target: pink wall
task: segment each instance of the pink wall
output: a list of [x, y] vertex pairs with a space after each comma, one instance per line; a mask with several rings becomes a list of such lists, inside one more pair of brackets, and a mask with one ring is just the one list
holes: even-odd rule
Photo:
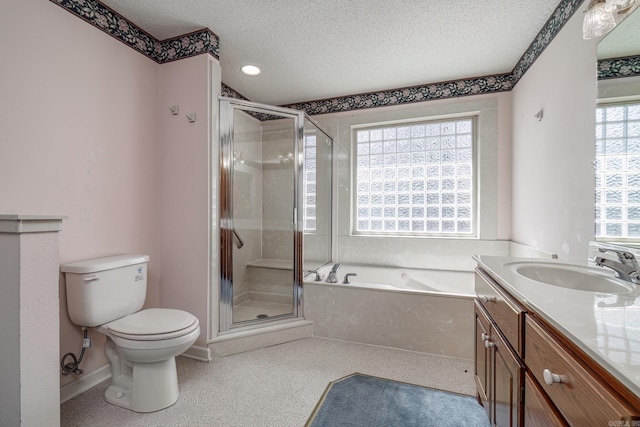
[[[585, 260], [588, 253], [588, 242], [594, 238], [594, 171], [592, 163], [595, 154], [594, 139], [596, 88], [596, 40], [582, 40], [582, 21], [585, 4], [569, 21], [513, 90], [513, 143], [512, 240], [535, 248], [554, 253], [565, 259]], [[545, 110], [543, 121], [537, 121], [533, 116], [541, 109]]]
[[[197, 316], [200, 322], [201, 334], [196, 344], [202, 346], [206, 344], [209, 323], [210, 257], [214, 257], [211, 276], [217, 277], [217, 236], [209, 234], [210, 221], [217, 226], [215, 207], [211, 204], [210, 189], [211, 176], [217, 176], [217, 141], [213, 146], [213, 153], [210, 142], [212, 137], [217, 140], [218, 101], [207, 88], [216, 87], [215, 93], [219, 93], [220, 83], [220, 68], [218, 62], [206, 54], [161, 65], [160, 72], [158, 114], [160, 134], [158, 144], [161, 171], [159, 182], [161, 188], [158, 211], [161, 254], [161, 283], [160, 306], [186, 310]], [[179, 106], [179, 115], [172, 115], [168, 108], [175, 105]], [[196, 114], [196, 122], [190, 123], [186, 117], [188, 113]], [[212, 241], [216, 249], [211, 251]]]
[[[68, 215], [60, 235], [60, 262], [126, 252], [144, 252], [151, 256], [147, 305], [157, 306], [159, 302], [157, 215], [158, 193], [157, 110], [159, 65], [50, 2], [38, 0], [3, 2], [0, 8], [0, 50], [3, 54], [0, 84], [0, 213]], [[80, 328], [72, 324], [67, 316], [64, 289], [61, 285], [60, 326], [60, 353], [79, 352], [81, 343]], [[88, 372], [105, 364], [101, 337], [94, 333], [94, 347], [87, 351], [82, 367]], [[72, 377], [63, 377], [64, 384]]]

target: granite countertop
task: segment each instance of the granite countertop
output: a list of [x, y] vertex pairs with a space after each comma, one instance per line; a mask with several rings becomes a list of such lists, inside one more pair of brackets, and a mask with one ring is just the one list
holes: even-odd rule
[[519, 258], [492, 256], [474, 256], [480, 267], [488, 273], [520, 302], [555, 327], [616, 377], [634, 393], [640, 396], [640, 286], [631, 285], [631, 291], [620, 294], [611, 294], [564, 288], [543, 283], [523, 277], [515, 272], [513, 266], [520, 262], [555, 264], [584, 267], [615, 280], [613, 271], [606, 268], [589, 266], [585, 263], [578, 263], [547, 259]]

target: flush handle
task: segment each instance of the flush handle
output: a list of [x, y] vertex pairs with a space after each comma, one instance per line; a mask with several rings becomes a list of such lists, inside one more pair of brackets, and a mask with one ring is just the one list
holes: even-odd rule
[[84, 281], [87, 282], [99, 280], [100, 276], [96, 274], [94, 275], [83, 278]]

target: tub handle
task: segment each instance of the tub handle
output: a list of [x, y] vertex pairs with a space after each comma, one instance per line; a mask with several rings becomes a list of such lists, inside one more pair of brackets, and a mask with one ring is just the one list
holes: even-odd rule
[[308, 273], [314, 273], [315, 275], [315, 281], [318, 282], [322, 281], [323, 280], [323, 276], [321, 275], [317, 269], [315, 270], [307, 270]]
[[344, 279], [342, 283], [345, 284], [350, 284], [349, 277], [357, 276], [357, 274], [355, 273], [347, 273], [346, 275], [345, 273]]

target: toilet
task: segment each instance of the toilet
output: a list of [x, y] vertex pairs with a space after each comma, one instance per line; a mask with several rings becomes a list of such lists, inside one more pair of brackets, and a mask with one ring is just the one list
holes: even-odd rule
[[185, 311], [163, 308], [142, 309], [146, 296], [148, 255], [118, 255], [85, 260], [62, 265], [60, 270], [65, 274], [68, 311], [71, 321], [76, 325], [93, 328], [106, 336], [105, 355], [110, 364], [111, 384], [105, 392], [105, 400], [112, 404], [138, 412], [151, 412], [163, 409], [175, 403], [179, 396], [175, 357], [187, 350], [196, 340], [200, 334], [198, 318]]

